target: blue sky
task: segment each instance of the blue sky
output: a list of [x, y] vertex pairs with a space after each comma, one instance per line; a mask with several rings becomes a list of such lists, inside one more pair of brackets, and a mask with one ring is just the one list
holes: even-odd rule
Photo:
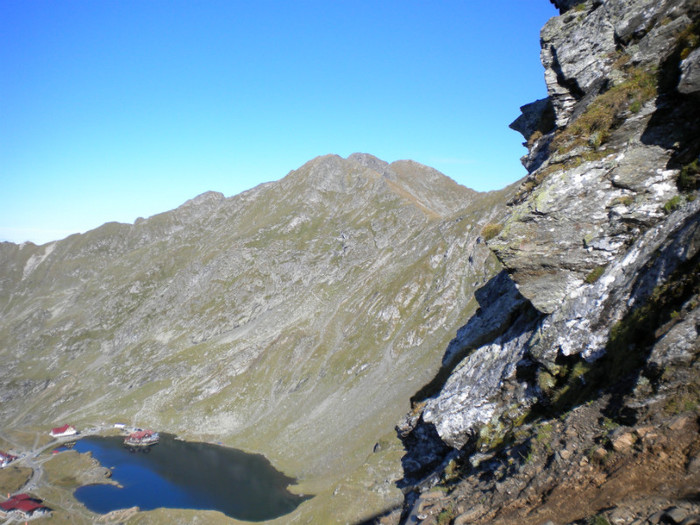
[[547, 95], [539, 55], [539, 29], [556, 12], [547, 0], [466, 1], [264, 0], [136, 0], [0, 0], [0, 240], [47, 242], [112, 221], [129, 222], [174, 208], [204, 191], [213, 190], [232, 196], [265, 181], [277, 180], [319, 154], [368, 152], [390, 162], [409, 158], [436, 168], [460, 183], [480, 191], [498, 189], [524, 176], [522, 137], [507, 127], [519, 114], [519, 106]]

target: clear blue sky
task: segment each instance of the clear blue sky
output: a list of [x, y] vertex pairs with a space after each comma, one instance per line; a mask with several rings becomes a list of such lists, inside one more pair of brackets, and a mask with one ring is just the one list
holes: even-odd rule
[[204, 191], [213, 190], [231, 196], [265, 181], [277, 180], [312, 158], [330, 152], [345, 156], [360, 150], [390, 161], [409, 158], [436, 168], [460, 183], [478, 190], [498, 189], [526, 175], [518, 159], [525, 153], [521, 136], [507, 127], [519, 115], [519, 106], [546, 95], [539, 55], [539, 29], [556, 12], [548, 0], [467, 1], [369, 0], [138, 0], [0, 0], [0, 240], [47, 242], [112, 221], [129, 222], [174, 208]]

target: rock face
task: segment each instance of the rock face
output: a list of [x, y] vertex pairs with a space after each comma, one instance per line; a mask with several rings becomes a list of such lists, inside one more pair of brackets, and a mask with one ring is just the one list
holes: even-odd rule
[[[627, 250], [643, 231], [667, 217], [665, 205], [679, 193], [676, 183], [679, 167], [697, 156], [698, 116], [697, 100], [679, 93], [677, 74], [666, 73], [679, 67], [677, 53], [686, 48], [687, 38], [683, 36], [697, 18], [697, 5], [692, 2], [607, 2], [579, 4], [587, 9], [566, 14], [549, 21], [542, 33], [543, 57], [548, 88], [555, 111], [558, 128], [551, 132], [550, 142], [544, 141], [548, 155], [532, 174], [528, 184], [535, 188], [516, 206], [500, 237], [490, 245], [509, 269], [521, 292], [542, 312], [551, 313], [572, 290], [582, 284], [592, 271], [608, 264]], [[534, 145], [532, 154], [543, 155], [539, 145]], [[562, 128], [572, 117], [578, 119], [570, 126]], [[654, 70], [660, 71], [657, 77], [648, 72]]]
[[[510, 126], [524, 133], [529, 151], [523, 161], [530, 173], [509, 204], [509, 214], [496, 236], [486, 241], [505, 267], [504, 273], [476, 292], [480, 307], [448, 346], [442, 371], [420, 397], [420, 409], [398, 425], [406, 447], [405, 491], [443, 483], [456, 492], [464, 484], [464, 502], [455, 498], [434, 509], [469, 509], [486, 500], [504, 508], [527, 508], [528, 502], [546, 499], [556, 475], [534, 477], [525, 465], [540, 439], [531, 425], [589, 404], [600, 418], [624, 426], [646, 419], [662, 426], [677, 411], [696, 410], [700, 401], [698, 306], [700, 302], [700, 205], [695, 178], [700, 160], [700, 106], [696, 86], [697, 47], [700, 43], [700, 4], [692, 1], [591, 0], [584, 2], [554, 2], [563, 14], [550, 20], [542, 31], [542, 59], [549, 98], [521, 107], [523, 115]], [[631, 427], [607, 438], [608, 448], [594, 445], [607, 430], [594, 428], [585, 445], [604, 459], [610, 454], [632, 454], [637, 444]], [[552, 444], [537, 450], [564, 473], [587, 463], [571, 447], [558, 449]], [[499, 510], [487, 507], [469, 523], [495, 523]], [[412, 497], [407, 497], [403, 516], [416, 515]], [[429, 440], [432, 434], [449, 447], [441, 449]], [[494, 478], [494, 483], [488, 495], [481, 481]], [[515, 293], [503, 293], [508, 287], [501, 279], [508, 278]], [[563, 425], [561, 432], [577, 432]]]
[[555, 110], [557, 127], [565, 125], [577, 111], [610, 84], [615, 82], [621, 57], [640, 67], [649, 68], [662, 64], [675, 52], [680, 33], [691, 25], [697, 14], [697, 7], [692, 1], [670, 0], [628, 0], [590, 1], [584, 2], [554, 2], [564, 14], [549, 21], [542, 30], [541, 37], [542, 48], [541, 55], [548, 92]]
[[700, 92], [700, 48], [689, 53], [687, 57], [680, 63], [681, 77], [678, 86], [679, 92], [685, 94], [691, 94]]

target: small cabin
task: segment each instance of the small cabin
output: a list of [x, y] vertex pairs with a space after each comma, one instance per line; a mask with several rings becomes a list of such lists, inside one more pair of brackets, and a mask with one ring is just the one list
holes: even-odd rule
[[17, 456], [12, 455], [3, 451], [0, 451], [0, 468], [3, 468], [10, 464], [13, 461], [17, 459]]
[[77, 430], [72, 426], [67, 424], [60, 427], [53, 428], [49, 434], [53, 437], [59, 437], [70, 436], [78, 434]]
[[38, 517], [50, 513], [51, 509], [42, 504], [42, 500], [34, 497], [28, 494], [16, 494], [0, 504], [0, 517], [7, 518], [13, 518], [28, 519]]
[[145, 446], [152, 445], [158, 443], [159, 439], [159, 434], [151, 430], [139, 430], [131, 433], [124, 441], [125, 445], [130, 446]]

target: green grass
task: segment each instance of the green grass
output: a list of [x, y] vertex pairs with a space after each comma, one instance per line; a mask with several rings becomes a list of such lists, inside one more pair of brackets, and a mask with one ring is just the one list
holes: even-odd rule
[[584, 279], [584, 282], [588, 284], [592, 284], [596, 282], [601, 276], [604, 272], [606, 268], [606, 265], [598, 266], [589, 272]]
[[679, 190], [686, 193], [691, 192], [699, 188], [700, 188], [700, 159], [695, 159], [694, 161], [682, 167], [678, 176], [677, 182], [677, 186]]
[[626, 73], [626, 80], [614, 86], [597, 97], [579, 117], [556, 135], [551, 146], [553, 150], [557, 150], [561, 153], [568, 151], [578, 146], [585, 146], [597, 149], [607, 142], [613, 129], [623, 121], [623, 115], [625, 111], [638, 112], [644, 103], [654, 98], [657, 94], [657, 74], [640, 68], [630, 68]]
[[437, 525], [449, 525], [452, 521], [457, 515], [457, 514], [453, 507], [450, 506], [441, 510], [437, 516]]
[[586, 522], [587, 524], [588, 525], [610, 525], [610, 522], [601, 514], [600, 514], [587, 518]]
[[14, 493], [23, 487], [29, 480], [32, 474], [32, 468], [22, 467], [11, 465], [0, 470], [0, 494], [4, 495], [8, 493]]
[[503, 224], [493, 223], [489, 223], [483, 228], [481, 233], [484, 240], [487, 241], [492, 239], [496, 237], [501, 232], [503, 228]]
[[669, 214], [681, 207], [683, 201], [681, 195], [676, 195], [670, 199], [663, 205], [663, 209], [666, 214]]

